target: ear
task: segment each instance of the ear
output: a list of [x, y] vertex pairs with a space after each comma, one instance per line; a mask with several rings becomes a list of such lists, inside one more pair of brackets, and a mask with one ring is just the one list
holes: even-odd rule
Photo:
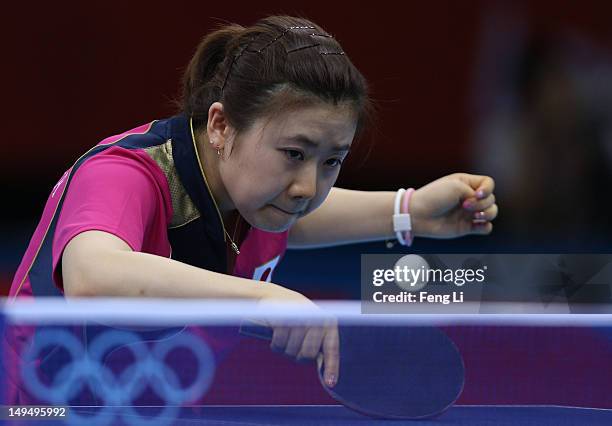
[[208, 140], [215, 149], [224, 149], [229, 141], [229, 135], [232, 132], [224, 112], [223, 104], [219, 102], [215, 102], [210, 106], [208, 114], [207, 131]]

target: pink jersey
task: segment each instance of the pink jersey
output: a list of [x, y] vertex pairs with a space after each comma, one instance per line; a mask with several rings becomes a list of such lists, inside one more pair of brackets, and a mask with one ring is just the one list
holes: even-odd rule
[[[9, 293], [10, 297], [33, 295], [31, 283], [31, 268], [36, 258], [40, 256], [44, 239], [51, 239], [50, 249], [51, 275], [52, 281], [59, 290], [63, 290], [60, 259], [64, 249], [73, 237], [84, 231], [97, 230], [108, 232], [124, 240], [133, 250], [170, 257], [174, 248], [168, 238], [168, 229], [181, 226], [181, 220], [188, 221], [194, 218], [185, 215], [185, 199], [189, 199], [189, 191], [170, 191], [170, 185], [181, 185], [180, 174], [167, 168], [177, 168], [174, 164], [168, 164], [168, 158], [157, 154], [169, 149], [170, 141], [162, 137], [157, 138], [158, 145], [152, 145], [148, 139], [138, 147], [138, 136], [159, 136], [152, 129], [164, 121], [141, 126], [124, 133], [104, 140], [94, 148], [107, 148], [91, 155], [86, 155], [62, 176], [50, 194], [41, 219], [15, 276]], [[285, 251], [287, 233], [270, 233], [248, 227], [242, 240], [241, 255], [228, 264], [236, 264], [230, 272], [238, 276], [259, 280], [270, 281], [275, 267]], [[181, 147], [188, 146], [194, 155], [193, 140], [183, 141]], [[165, 127], [171, 127], [169, 121], [180, 120], [180, 116], [165, 121]], [[197, 215], [197, 205], [189, 207], [194, 211], [191, 215]]]
[[[221, 219], [200, 167], [190, 120], [181, 115], [150, 123], [104, 140], [81, 157], [61, 178], [51, 192], [39, 223], [14, 278], [8, 298], [62, 295], [61, 257], [66, 246], [77, 234], [91, 230], [105, 231], [119, 237], [134, 250], [171, 258], [197, 267], [256, 280], [270, 281], [274, 270], [286, 249], [288, 232], [272, 233], [253, 228], [239, 218], [236, 242], [240, 248], [240, 255], [236, 256], [225, 241]], [[8, 342], [7, 365], [18, 365], [20, 354], [27, 340], [31, 338], [33, 329], [24, 327], [12, 327], [5, 337]], [[19, 383], [18, 367], [8, 373], [10, 383]]]

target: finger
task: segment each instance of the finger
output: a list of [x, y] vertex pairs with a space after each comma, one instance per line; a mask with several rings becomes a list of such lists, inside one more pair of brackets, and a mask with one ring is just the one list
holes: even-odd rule
[[332, 387], [338, 382], [339, 376], [340, 357], [339, 348], [339, 339], [338, 328], [334, 325], [328, 329], [324, 337], [323, 342], [324, 372], [324, 380], [327, 386]]
[[473, 222], [485, 222], [494, 220], [497, 216], [498, 212], [498, 205], [494, 204], [488, 208], [484, 210], [473, 213], [472, 218]]
[[487, 235], [491, 233], [493, 229], [493, 224], [490, 222], [481, 222], [475, 223], [473, 222], [471, 226], [471, 234], [478, 235]]
[[495, 204], [496, 199], [494, 194], [490, 194], [490, 195], [483, 199], [471, 198], [466, 199], [461, 206], [466, 210], [471, 211], [483, 211]]
[[483, 199], [487, 197], [493, 193], [495, 186], [495, 182], [491, 177], [483, 175], [477, 175], [461, 173], [458, 175], [459, 179], [469, 185], [476, 193], [476, 197], [479, 199]]
[[477, 198], [481, 199], [485, 199], [494, 192], [495, 184], [494, 180], [490, 176], [485, 176], [484, 178], [476, 190], [476, 194]]
[[320, 351], [323, 339], [324, 333], [324, 329], [321, 327], [310, 327], [306, 332], [302, 345], [301, 349], [296, 358], [297, 361], [302, 361], [311, 360], [315, 359], [317, 355]]
[[291, 327], [288, 340], [285, 349], [285, 354], [292, 357], [296, 357], [300, 350], [303, 342], [306, 331], [304, 327]]
[[285, 350], [289, 337], [289, 333], [290, 329], [287, 327], [279, 326], [274, 328], [273, 335], [270, 347], [273, 351], [278, 352], [282, 352]]

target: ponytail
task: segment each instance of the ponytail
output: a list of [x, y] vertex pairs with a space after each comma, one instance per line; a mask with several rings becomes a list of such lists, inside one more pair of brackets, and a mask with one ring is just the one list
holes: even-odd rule
[[183, 77], [183, 97], [182, 104], [183, 112], [189, 116], [193, 117], [195, 122], [199, 124], [203, 120], [207, 120], [207, 114], [211, 104], [221, 96], [221, 86], [218, 80], [218, 72], [229, 53], [234, 40], [238, 39], [244, 28], [236, 23], [223, 27], [207, 35], [202, 39], [188, 65]]

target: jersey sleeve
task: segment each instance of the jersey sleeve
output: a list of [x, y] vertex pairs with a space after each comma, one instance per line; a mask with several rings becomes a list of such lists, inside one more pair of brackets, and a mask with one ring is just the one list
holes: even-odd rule
[[142, 150], [131, 150], [119, 147], [111, 147], [87, 160], [76, 170], [68, 187], [55, 231], [53, 242], [53, 278], [57, 287], [63, 290], [63, 283], [61, 273], [61, 257], [66, 246], [70, 240], [80, 233], [91, 230], [105, 231], [122, 239], [135, 251], [145, 251], [161, 255], [170, 255], [166, 229], [172, 215], [168, 184], [163, 173], [152, 159]]

